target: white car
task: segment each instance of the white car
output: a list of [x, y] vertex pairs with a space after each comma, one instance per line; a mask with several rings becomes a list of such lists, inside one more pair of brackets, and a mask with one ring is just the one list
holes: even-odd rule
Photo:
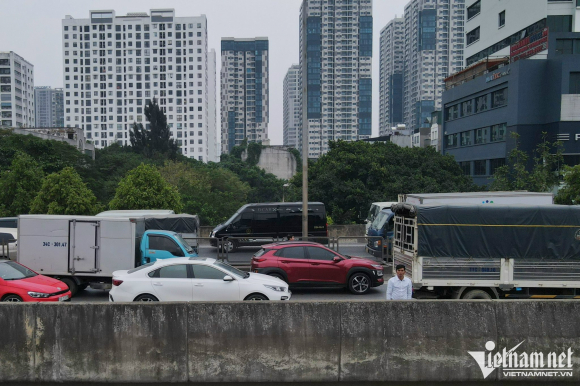
[[263, 274], [243, 272], [225, 263], [209, 258], [189, 258], [184, 257], [158, 260], [130, 270], [113, 271], [113, 286], [109, 293], [109, 301], [114, 302], [153, 301], [228, 301], [251, 300], [288, 300], [292, 297], [287, 283], [277, 278]]

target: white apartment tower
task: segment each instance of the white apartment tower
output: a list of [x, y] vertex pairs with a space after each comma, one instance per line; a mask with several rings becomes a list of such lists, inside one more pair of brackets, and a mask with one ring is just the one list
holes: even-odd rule
[[302, 79], [302, 110], [308, 123], [308, 158], [318, 158], [329, 150], [328, 144], [330, 140], [343, 140], [352, 141], [371, 137], [372, 127], [372, 41], [373, 31], [372, 0], [303, 0], [300, 12], [300, 64]]
[[20, 127], [35, 127], [34, 83], [34, 66], [23, 58], [12, 51], [8, 52], [0, 52], [0, 126], [17, 128]]
[[404, 65], [404, 40], [405, 26], [403, 18], [395, 18], [388, 23], [381, 31], [380, 38], [380, 79], [379, 92], [380, 98], [379, 121], [379, 137], [390, 133], [392, 127], [403, 122], [403, 87]]
[[233, 147], [239, 145], [247, 138], [248, 142], [260, 142], [268, 139], [269, 105], [269, 50], [268, 37], [257, 37], [253, 39], [237, 39], [228, 37], [221, 40], [221, 131], [222, 153], [229, 153]]
[[90, 11], [89, 19], [75, 19], [67, 15], [62, 22], [65, 126], [83, 128], [87, 139], [93, 140], [97, 148], [102, 148], [116, 142], [125, 145], [130, 145], [129, 133], [134, 123], [142, 123], [145, 128], [149, 127], [144, 112], [147, 102], [155, 98], [165, 113], [172, 135], [185, 156], [206, 162], [210, 159], [210, 138], [216, 135], [210, 132], [215, 125], [210, 122], [211, 102], [211, 61], [207, 45], [207, 20], [205, 15], [193, 17], [176, 17], [174, 9], [152, 9], [149, 13], [130, 13], [125, 16], [116, 16], [114, 10]]
[[294, 64], [288, 70], [284, 79], [283, 86], [283, 144], [286, 146], [293, 147], [299, 149], [301, 148], [301, 144], [299, 141], [299, 133], [301, 122], [300, 77], [300, 65]]
[[405, 7], [404, 21], [405, 25], [404, 60], [405, 66], [403, 88], [403, 118], [407, 128], [414, 131], [420, 128], [430, 128], [431, 112], [441, 109], [442, 94], [444, 90], [444, 79], [450, 75], [462, 69], [464, 57], [464, 46], [465, 0], [412, 0]]
[[63, 88], [52, 88], [48, 86], [34, 87], [35, 115], [36, 127], [42, 128], [47, 127], [64, 127], [64, 121]]

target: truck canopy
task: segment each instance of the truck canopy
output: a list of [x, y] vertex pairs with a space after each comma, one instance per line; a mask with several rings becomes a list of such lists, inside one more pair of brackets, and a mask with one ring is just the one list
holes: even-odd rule
[[391, 207], [396, 215], [411, 218], [416, 217], [418, 229], [418, 255], [433, 257], [489, 258], [563, 260], [580, 261], [580, 207], [557, 205], [532, 206], [482, 205], [416, 205], [401, 203]]
[[183, 214], [169, 214], [165, 215], [148, 215], [144, 216], [145, 224], [145, 230], [167, 230], [182, 234], [198, 234], [199, 226], [199, 219], [197, 215]]

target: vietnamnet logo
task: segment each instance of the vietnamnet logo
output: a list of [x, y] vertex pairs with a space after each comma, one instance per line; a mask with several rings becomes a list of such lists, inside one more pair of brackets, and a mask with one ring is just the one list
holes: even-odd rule
[[494, 341], [488, 341], [485, 346], [486, 351], [467, 351], [475, 360], [481, 369], [484, 379], [486, 378], [497, 369], [501, 369], [504, 377], [573, 377], [572, 358], [573, 351], [569, 347], [566, 352], [557, 353], [552, 351], [546, 355], [540, 352], [525, 353], [527, 352], [517, 353], [516, 349], [526, 341], [523, 341], [509, 350], [505, 348], [501, 351], [493, 352], [496, 347]]

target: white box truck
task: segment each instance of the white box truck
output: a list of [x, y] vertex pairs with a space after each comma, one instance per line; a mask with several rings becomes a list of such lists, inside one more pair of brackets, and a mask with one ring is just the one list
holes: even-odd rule
[[117, 270], [126, 270], [154, 260], [174, 257], [197, 256], [194, 250], [175, 232], [158, 230], [145, 230], [144, 218], [110, 218], [90, 216], [34, 215], [20, 215], [18, 225], [18, 248], [17, 261], [37, 272], [44, 275], [57, 278], [67, 284], [73, 294], [89, 285], [93, 288], [110, 288], [112, 273]]
[[542, 193], [522, 191], [492, 191], [488, 192], [468, 192], [446, 193], [430, 193], [408, 194], [399, 196], [399, 202], [404, 202], [415, 205], [438, 204], [489, 204], [512, 205], [552, 205], [554, 202], [554, 197], [552, 193]]

